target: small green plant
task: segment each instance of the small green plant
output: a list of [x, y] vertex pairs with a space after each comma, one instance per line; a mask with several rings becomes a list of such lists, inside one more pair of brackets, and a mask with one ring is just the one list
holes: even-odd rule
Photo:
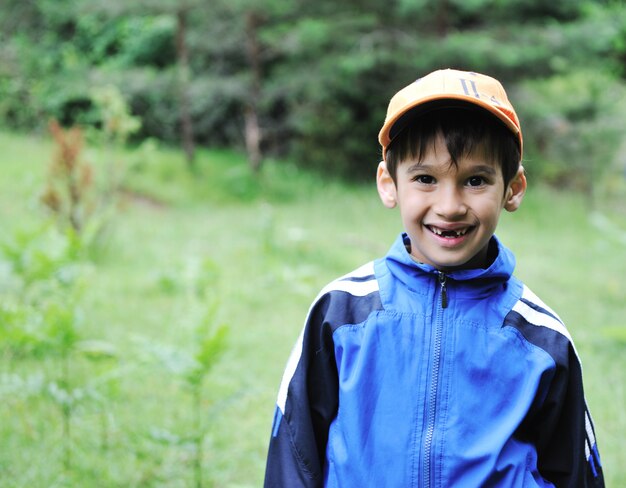
[[130, 136], [137, 132], [141, 127], [141, 119], [131, 114], [128, 105], [121, 92], [115, 85], [107, 85], [95, 88], [91, 92], [91, 98], [99, 112], [102, 126], [102, 132], [105, 139], [104, 143], [118, 146], [122, 146]]
[[203, 447], [208, 426], [205, 420], [206, 413], [205, 400], [205, 381], [215, 365], [226, 350], [228, 329], [225, 325], [214, 325], [214, 310], [207, 310], [206, 316], [194, 331], [194, 344], [188, 348], [169, 346], [152, 342], [143, 344], [144, 349], [181, 384], [190, 397], [191, 430], [185, 434], [179, 435], [160, 428], [152, 429], [151, 436], [154, 440], [171, 445], [175, 445], [180, 447], [189, 446], [193, 449], [193, 456], [192, 460], [194, 484], [199, 488], [204, 487], [203, 466], [204, 451]]
[[190, 396], [191, 431], [185, 435], [178, 435], [159, 429], [153, 431], [153, 439], [179, 446], [190, 445], [193, 450], [193, 474], [195, 486], [201, 488], [204, 484], [203, 471], [204, 443], [208, 426], [205, 420], [205, 381], [226, 350], [227, 344], [228, 327], [218, 321], [219, 301], [217, 294], [218, 269], [213, 261], [207, 259], [199, 262], [192, 260], [178, 278], [170, 274], [159, 276], [158, 283], [162, 290], [168, 293], [178, 291], [182, 292], [184, 305], [193, 315], [190, 319], [193, 324], [191, 334], [191, 344], [184, 348], [150, 342], [143, 345], [162, 367], [166, 368]]
[[48, 304], [43, 311], [43, 317], [45, 325], [45, 339], [48, 344], [50, 352], [58, 356], [59, 360], [59, 368], [56, 374], [57, 378], [50, 381], [48, 385], [48, 393], [59, 409], [62, 417], [63, 460], [64, 468], [69, 471], [71, 464], [71, 443], [72, 439], [71, 426], [72, 417], [77, 404], [85, 399], [86, 389], [73, 386], [73, 381], [71, 357], [75, 350], [80, 337], [78, 333], [76, 312], [74, 304], [57, 301]]
[[[71, 228], [77, 237], [90, 244], [95, 244], [101, 236], [116, 206], [116, 198], [125, 175], [125, 166], [118, 156], [129, 136], [136, 132], [142, 126], [139, 118], [131, 115], [124, 99], [119, 90], [112, 85], [93, 89], [91, 96], [97, 115], [93, 127], [89, 127], [85, 130], [77, 126], [65, 129], [55, 120], [50, 120], [49, 129], [55, 144], [54, 154], [50, 162], [44, 189], [40, 200], [61, 229]], [[85, 154], [85, 138], [103, 148], [104, 163], [102, 169], [87, 161]]]
[[105, 203], [112, 201], [119, 190], [125, 175], [126, 166], [120, 158], [119, 153], [130, 136], [140, 130], [142, 124], [140, 118], [131, 114], [129, 107], [120, 90], [113, 84], [94, 88], [90, 95], [96, 109], [99, 129], [92, 129], [90, 133], [91, 138], [104, 149], [104, 186], [102, 190], [102, 196]]
[[55, 119], [49, 122], [49, 129], [56, 144], [54, 156], [50, 164], [46, 186], [41, 198], [42, 203], [46, 206], [62, 227], [69, 226], [79, 234], [95, 210], [97, 205], [93, 189], [93, 167], [84, 160], [83, 154], [84, 140], [82, 130], [76, 126], [66, 131]]
[[203, 445], [206, 429], [204, 418], [203, 399], [204, 381], [225, 350], [228, 329], [224, 325], [214, 326], [215, 307], [208, 310], [206, 315], [195, 331], [196, 344], [191, 353], [192, 360], [181, 376], [192, 397], [193, 425], [193, 431], [191, 439], [195, 449], [194, 464], [195, 481], [198, 488], [203, 486], [202, 464], [203, 456]]
[[[29, 390], [31, 399], [35, 394], [50, 399], [59, 410], [62, 420], [62, 457], [65, 470], [71, 470], [72, 434], [72, 418], [78, 405], [94, 400], [103, 400], [96, 390], [96, 382], [93, 378], [86, 382], [77, 382], [74, 365], [76, 356], [95, 357], [95, 347], [84, 342], [79, 329], [81, 313], [79, 304], [85, 285], [86, 265], [81, 259], [81, 247], [72, 228], [63, 231], [53, 226], [43, 226], [34, 230], [17, 232], [13, 239], [2, 243], [0, 247], [7, 271], [6, 277], [12, 286], [0, 290], [0, 347], [3, 353], [17, 359], [33, 357], [38, 359], [51, 358], [53, 366], [40, 373], [44, 380], [37, 391]], [[100, 351], [107, 351], [110, 355], [110, 348], [99, 346]]]

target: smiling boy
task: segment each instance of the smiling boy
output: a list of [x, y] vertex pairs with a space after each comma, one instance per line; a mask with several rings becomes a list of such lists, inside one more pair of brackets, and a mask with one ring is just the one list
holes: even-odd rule
[[518, 210], [528, 184], [521, 164], [523, 141], [519, 120], [500, 82], [482, 74], [440, 69], [403, 88], [392, 98], [379, 138], [384, 154], [377, 171], [377, 189], [385, 207], [398, 207], [404, 229], [387, 255], [327, 285], [315, 299], [287, 365], [280, 388], [267, 461], [266, 487], [482, 487], [568, 487], [605, 486], [592, 420], [585, 404], [580, 363], [569, 333], [557, 315], [513, 275], [515, 257], [494, 235], [501, 212]]

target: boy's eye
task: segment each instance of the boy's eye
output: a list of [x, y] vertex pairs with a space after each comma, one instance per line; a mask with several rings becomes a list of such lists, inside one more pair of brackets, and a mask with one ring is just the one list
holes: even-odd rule
[[429, 175], [419, 175], [414, 178], [414, 181], [416, 181], [422, 184], [425, 184], [429, 185], [434, 183], [435, 181], [434, 177], [433, 177]]
[[474, 176], [469, 178], [467, 182], [468, 186], [480, 186], [486, 183], [484, 178], [479, 176]]

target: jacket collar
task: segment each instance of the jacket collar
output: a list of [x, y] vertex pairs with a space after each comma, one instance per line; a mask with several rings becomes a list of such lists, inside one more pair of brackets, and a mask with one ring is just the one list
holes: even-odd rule
[[[472, 269], [453, 271], [445, 274], [452, 280], [462, 282], [475, 282], [476, 284], [488, 282], [492, 284], [508, 281], [512, 275], [515, 267], [515, 258], [512, 252], [502, 244], [494, 234], [490, 244], [495, 250], [495, 257], [488, 268]], [[439, 273], [437, 269], [430, 265], [416, 262], [409, 253], [406, 246], [411, 244], [408, 237], [404, 232], [398, 236], [385, 259], [392, 274], [409, 285], [416, 279], [430, 279]]]

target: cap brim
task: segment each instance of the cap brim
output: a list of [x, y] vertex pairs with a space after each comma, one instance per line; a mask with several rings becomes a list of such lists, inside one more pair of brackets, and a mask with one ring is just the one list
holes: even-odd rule
[[520, 129], [508, 118], [506, 114], [496, 109], [491, 105], [476, 99], [468, 99], [467, 97], [447, 95], [444, 97], [439, 96], [420, 100], [408, 106], [394, 118], [387, 121], [380, 134], [380, 141], [385, 149], [413, 120], [427, 113], [438, 110], [448, 108], [456, 108], [470, 110], [480, 110], [488, 113], [505, 125], [515, 136], [521, 147], [520, 133]]

